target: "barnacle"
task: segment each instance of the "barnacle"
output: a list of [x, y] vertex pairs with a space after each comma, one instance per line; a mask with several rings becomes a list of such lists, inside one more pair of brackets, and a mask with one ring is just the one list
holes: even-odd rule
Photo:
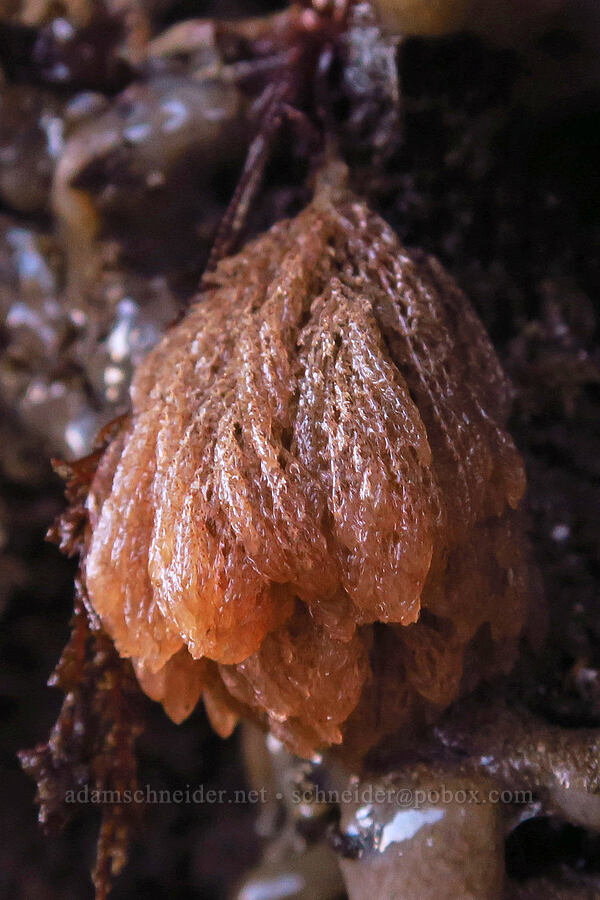
[[238, 713], [251, 714], [302, 755], [343, 740], [364, 750], [411, 720], [431, 717], [480, 679], [512, 667], [533, 594], [524, 530], [517, 510], [525, 485], [523, 464], [505, 428], [512, 394], [483, 328], [471, 306], [437, 261], [405, 249], [387, 224], [344, 186], [344, 168], [333, 162], [322, 174], [312, 203], [294, 219], [281, 222], [234, 257], [222, 260], [204, 292], [137, 370], [132, 387], [132, 416], [102, 457], [87, 501], [91, 526], [83, 569], [92, 605], [122, 656], [131, 657], [142, 687], [180, 721], [202, 693], [217, 730], [228, 734]]

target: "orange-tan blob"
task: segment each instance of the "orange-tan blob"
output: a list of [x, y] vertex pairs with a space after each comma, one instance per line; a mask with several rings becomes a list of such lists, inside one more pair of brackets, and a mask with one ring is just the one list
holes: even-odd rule
[[221, 262], [208, 289], [140, 366], [132, 386], [132, 420], [103, 456], [88, 499], [91, 533], [84, 566], [91, 602], [122, 655], [132, 658], [141, 686], [180, 721], [203, 693], [208, 713], [220, 734], [230, 733], [239, 714], [254, 716], [301, 754], [350, 739], [359, 732], [367, 747], [404, 724], [417, 709], [433, 716], [479, 679], [511, 667], [529, 610], [529, 565], [518, 507], [525, 485], [522, 462], [505, 428], [512, 394], [484, 330], [468, 301], [436, 261], [405, 249], [391, 229], [343, 186], [339, 168], [332, 166], [322, 178], [313, 202], [295, 218], [278, 224], [236, 256]]

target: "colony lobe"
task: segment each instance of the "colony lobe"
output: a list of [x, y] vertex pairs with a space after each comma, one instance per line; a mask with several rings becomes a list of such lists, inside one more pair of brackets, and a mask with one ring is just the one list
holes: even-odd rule
[[122, 656], [131, 657], [141, 686], [178, 722], [191, 712], [201, 695], [217, 732], [229, 734], [240, 714], [256, 718], [301, 755], [343, 741], [369, 745], [416, 719], [430, 718], [479, 680], [511, 667], [528, 614], [531, 574], [517, 508], [525, 487], [523, 464], [505, 428], [512, 394], [484, 330], [470, 304], [436, 260], [405, 249], [385, 222], [345, 188], [335, 165], [321, 177], [313, 202], [295, 218], [278, 224], [235, 256], [221, 261], [209, 288], [139, 367], [132, 386], [132, 417], [102, 457], [87, 503], [91, 530], [83, 569], [92, 604]]

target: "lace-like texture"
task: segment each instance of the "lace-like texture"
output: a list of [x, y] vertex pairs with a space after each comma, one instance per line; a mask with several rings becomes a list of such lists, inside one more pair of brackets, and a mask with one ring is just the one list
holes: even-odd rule
[[513, 665], [531, 594], [526, 544], [517, 509], [525, 487], [523, 464], [505, 428], [512, 394], [489, 340], [468, 301], [436, 260], [406, 250], [385, 222], [342, 186], [335, 166], [322, 177], [313, 202], [294, 219], [282, 222], [217, 268], [212, 285], [140, 366], [132, 387], [133, 413], [129, 424], [103, 455], [88, 501], [91, 532], [84, 568], [91, 602], [122, 656], [131, 657], [141, 686], [178, 722], [187, 716], [202, 695], [215, 728], [226, 736], [240, 714], [254, 716], [301, 755], [346, 740], [367, 748], [416, 717], [431, 717], [479, 680]]

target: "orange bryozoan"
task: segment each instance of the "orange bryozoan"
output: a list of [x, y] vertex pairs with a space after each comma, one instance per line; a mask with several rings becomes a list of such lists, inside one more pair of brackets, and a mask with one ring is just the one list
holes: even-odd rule
[[512, 394], [485, 331], [466, 298], [435, 259], [405, 250], [387, 224], [344, 187], [341, 166], [333, 165], [322, 175], [312, 203], [294, 219], [280, 223], [217, 268], [210, 286], [137, 370], [132, 389], [133, 414], [102, 456], [88, 498], [89, 534], [82, 567], [91, 603], [122, 656], [131, 658], [141, 686], [178, 722], [191, 712], [202, 694], [210, 719], [221, 734], [231, 733], [239, 714], [254, 717], [301, 755], [343, 741], [368, 747], [414, 720], [427, 721], [480, 680], [512, 666], [531, 599], [526, 543], [517, 510], [525, 485], [523, 464], [505, 428]]

